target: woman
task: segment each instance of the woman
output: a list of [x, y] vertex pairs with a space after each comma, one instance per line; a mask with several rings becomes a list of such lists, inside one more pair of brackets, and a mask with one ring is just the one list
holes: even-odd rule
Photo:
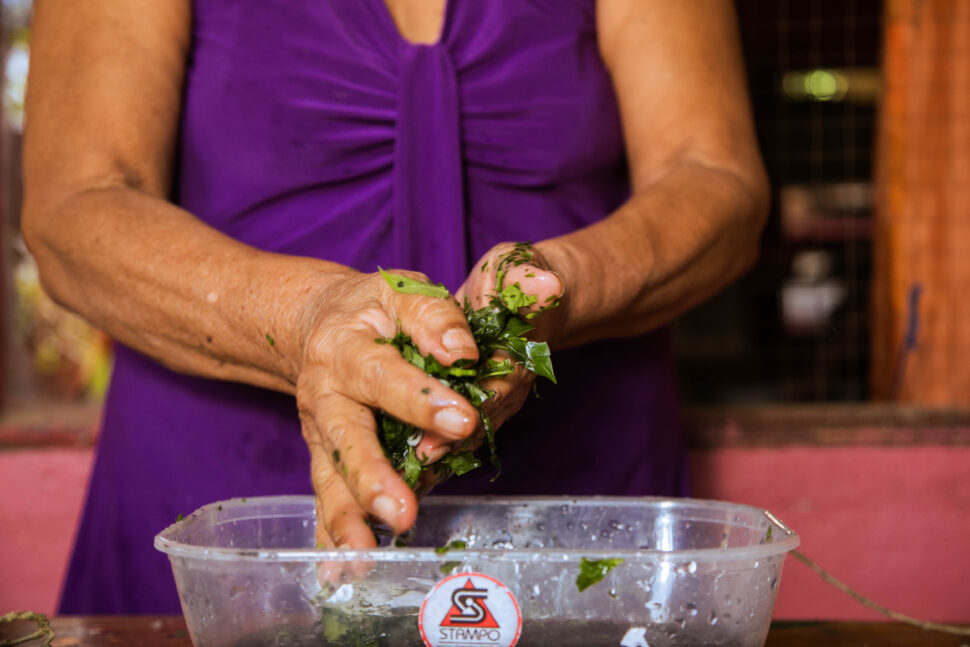
[[[665, 324], [743, 272], [754, 260], [768, 194], [747, 103], [734, 19], [729, 1], [603, 0], [332, 0], [328, 1], [138, 0], [38, 0], [35, 10], [26, 139], [24, 233], [51, 296], [108, 331], [120, 342], [89, 496], [63, 595], [61, 613], [177, 612], [178, 606], [165, 558], [151, 549], [151, 536], [182, 513], [214, 500], [236, 496], [316, 491], [321, 543], [365, 548], [374, 541], [364, 520], [370, 514], [403, 531], [415, 521], [417, 500], [386, 461], [374, 435], [373, 409], [381, 408], [428, 431], [421, 449], [435, 460], [476, 431], [476, 413], [469, 403], [373, 340], [393, 335], [398, 325], [445, 365], [477, 354], [461, 310], [448, 300], [395, 293], [375, 272], [377, 265], [421, 272], [474, 302], [487, 297], [496, 258], [513, 241], [536, 240], [534, 262], [521, 275], [524, 290], [562, 298], [561, 306], [535, 319], [551, 345], [559, 381], [498, 432], [504, 472], [493, 485], [485, 468], [445, 484], [440, 491], [555, 494], [679, 494], [685, 479]], [[498, 386], [494, 415], [500, 423], [522, 403], [529, 381], [519, 373]]]

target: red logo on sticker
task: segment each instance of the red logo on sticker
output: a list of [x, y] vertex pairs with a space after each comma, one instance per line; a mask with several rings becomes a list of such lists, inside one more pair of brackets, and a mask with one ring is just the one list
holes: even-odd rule
[[489, 593], [487, 589], [475, 587], [470, 577], [463, 589], [457, 589], [451, 594], [452, 608], [441, 623], [442, 627], [470, 626], [494, 628], [500, 627], [485, 604]]
[[517, 643], [521, 632], [521, 615], [517, 600], [511, 591], [495, 578], [477, 573], [463, 573], [448, 577], [438, 582], [426, 596], [419, 615], [419, 627], [422, 638], [427, 647], [512, 647]]

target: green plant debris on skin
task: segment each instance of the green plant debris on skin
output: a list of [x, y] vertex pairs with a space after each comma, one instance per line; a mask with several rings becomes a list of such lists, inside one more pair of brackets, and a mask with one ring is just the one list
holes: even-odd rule
[[408, 277], [400, 275], [389, 273], [378, 266], [379, 272], [385, 279], [393, 290], [400, 293], [409, 294], [417, 294], [440, 298], [448, 298], [452, 295], [443, 284], [433, 284]]
[[589, 560], [583, 556], [580, 563], [580, 571], [577, 577], [576, 582], [577, 587], [580, 592], [601, 581], [610, 571], [624, 561], [622, 558], [609, 558], [598, 560]]
[[275, 341], [273, 337], [268, 333], [266, 333], [265, 337], [270, 346], [275, 346]]
[[526, 263], [532, 262], [534, 255], [530, 242], [519, 242], [514, 245], [511, 251], [501, 256], [497, 265], [495, 291], [501, 293], [504, 287], [504, 280], [509, 268], [519, 266]]
[[336, 463], [340, 463], [341, 459], [341, 457], [339, 449], [334, 449], [332, 453], [332, 457], [334, 462]]
[[538, 301], [538, 296], [534, 294], [526, 294], [522, 292], [519, 282], [517, 282], [503, 288], [500, 295], [505, 307], [513, 311], [517, 311], [521, 308], [530, 306]]
[[[491, 461], [497, 472], [494, 478], [501, 472], [501, 463], [497, 453], [492, 422], [481, 407], [495, 393], [479, 385], [485, 380], [504, 377], [514, 372], [516, 362], [537, 375], [556, 382], [548, 344], [529, 340], [524, 336], [535, 328], [517, 313], [518, 309], [536, 303], [537, 296], [524, 294], [517, 283], [507, 287], [502, 284], [508, 268], [530, 261], [533, 253], [527, 243], [519, 243], [497, 262], [498, 281], [497, 294], [492, 296], [488, 305], [475, 311], [466, 301], [464, 312], [479, 351], [479, 361], [459, 360], [447, 368], [430, 354], [423, 356], [410, 337], [399, 329], [395, 337], [375, 340], [394, 346], [408, 362], [440, 381], [467, 399], [479, 412]], [[442, 480], [454, 475], [462, 475], [480, 466], [482, 462], [469, 451], [461, 451], [447, 455], [432, 465], [416, 454], [415, 439], [420, 440], [423, 431], [380, 410], [376, 414], [379, 440], [393, 467], [401, 473], [406, 483], [413, 489], [424, 471], [430, 469]], [[445, 288], [378, 269], [394, 291], [411, 294], [420, 294], [444, 298], [450, 296]], [[496, 351], [504, 351], [511, 359], [496, 362], [492, 357]], [[421, 391], [429, 394], [431, 389], [426, 388]]]
[[179, 522], [183, 520], [184, 519], [184, 515], [183, 513], [179, 513], [176, 519], [176, 522]]

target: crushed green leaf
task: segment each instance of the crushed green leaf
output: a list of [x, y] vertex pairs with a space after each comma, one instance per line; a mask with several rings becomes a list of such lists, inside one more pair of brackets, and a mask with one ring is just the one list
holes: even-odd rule
[[469, 451], [448, 454], [439, 461], [456, 476], [460, 476], [474, 469], [481, 466], [482, 462]]
[[184, 515], [181, 513], [179, 513], [177, 517], [176, 522], [180, 522], [181, 521], [184, 519]]
[[589, 560], [583, 556], [580, 563], [580, 571], [576, 581], [577, 588], [581, 592], [593, 585], [601, 581], [611, 570], [624, 561], [622, 558], [609, 558], [598, 560]]
[[[491, 421], [481, 407], [495, 393], [480, 385], [483, 381], [508, 375], [514, 371], [516, 363], [539, 376], [556, 383], [548, 343], [527, 340], [526, 335], [535, 328], [518, 313], [519, 309], [536, 303], [538, 297], [523, 293], [519, 285], [504, 286], [504, 277], [509, 267], [532, 260], [531, 247], [526, 243], [518, 243], [512, 251], [497, 260], [498, 281], [495, 295], [487, 306], [476, 310], [466, 303], [465, 315], [479, 351], [479, 361], [460, 360], [448, 368], [431, 355], [422, 355], [410, 337], [399, 329], [395, 337], [377, 340], [395, 347], [408, 362], [440, 381], [464, 397], [478, 409], [491, 461], [498, 474], [501, 470]], [[402, 473], [404, 480], [414, 489], [423, 470], [432, 469], [442, 480], [451, 476], [465, 474], [483, 463], [470, 452], [452, 453], [431, 465], [416, 456], [413, 443], [421, 438], [423, 431], [382, 411], [376, 413], [379, 441], [395, 469]], [[381, 274], [393, 289], [399, 292], [427, 295], [444, 298], [450, 296], [446, 288], [387, 272], [379, 268]], [[511, 359], [498, 361], [491, 358], [498, 351], [504, 351]], [[425, 388], [421, 391], [428, 394], [431, 389]]]
[[501, 293], [501, 298], [505, 305], [509, 310], [516, 311], [521, 308], [530, 306], [538, 301], [538, 296], [533, 294], [527, 294], [523, 293], [518, 282], [504, 288]]
[[268, 333], [266, 333], [265, 338], [266, 336], [266, 339], [270, 345], [271, 346], [275, 346], [275, 341], [273, 337]]
[[452, 550], [461, 550], [467, 548], [467, 543], [462, 540], [454, 540], [443, 546], [435, 548], [435, 553], [439, 555], [443, 555]]
[[455, 569], [461, 565], [461, 561], [447, 561], [440, 564], [439, 571], [444, 575], [448, 575], [452, 573]]
[[440, 284], [435, 284], [400, 275], [387, 272], [379, 267], [378, 270], [394, 291], [405, 294], [417, 294], [440, 298], [447, 298], [451, 296], [450, 293], [444, 285]]

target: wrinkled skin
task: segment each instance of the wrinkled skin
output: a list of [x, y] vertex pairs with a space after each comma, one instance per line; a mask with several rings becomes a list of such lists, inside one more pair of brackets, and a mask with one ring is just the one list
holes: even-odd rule
[[[479, 445], [483, 437], [476, 410], [458, 394], [404, 360], [393, 346], [375, 343], [375, 339], [391, 337], [397, 332], [397, 321], [423, 354], [430, 354], [447, 366], [462, 358], [477, 359], [478, 353], [462, 310], [454, 300], [394, 292], [379, 274], [354, 274], [327, 295], [327, 302], [320, 305], [312, 325], [296, 392], [304, 436], [311, 452], [311, 472], [317, 498], [318, 527], [317, 544], [322, 547], [374, 547], [375, 539], [365, 520], [369, 514], [402, 533], [413, 524], [417, 510], [416, 496], [392, 469], [379, 444], [372, 409], [379, 408], [427, 431], [417, 451], [435, 461], [456, 447], [465, 449]], [[512, 375], [482, 383], [497, 394], [484, 405], [496, 428], [522, 407], [534, 376], [520, 367]], [[542, 303], [563, 293], [562, 281], [537, 255], [532, 262], [508, 269], [505, 285], [518, 282], [522, 291], [539, 295], [539, 301], [522, 312], [538, 311]], [[497, 258], [511, 249], [512, 244], [501, 244], [482, 257], [455, 296], [458, 301], [482, 308], [495, 292]], [[394, 271], [427, 281], [420, 273]], [[421, 488], [424, 492], [434, 484], [425, 479]]]

